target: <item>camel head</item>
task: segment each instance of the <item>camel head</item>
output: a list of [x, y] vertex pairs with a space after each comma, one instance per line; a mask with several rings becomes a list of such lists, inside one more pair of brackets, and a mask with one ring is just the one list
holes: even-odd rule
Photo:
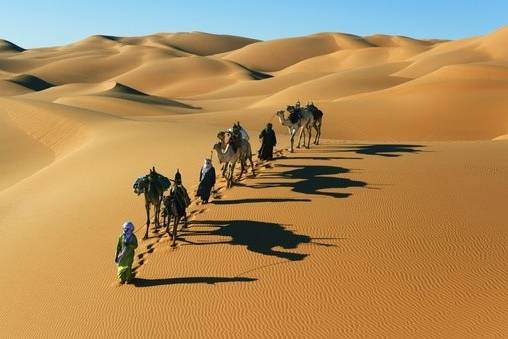
[[217, 135], [217, 138], [222, 141], [223, 141], [225, 136], [225, 132], [224, 131], [220, 131]]
[[276, 115], [284, 119], [284, 112], [286, 111], [282, 110], [280, 110], [276, 112]]
[[295, 106], [291, 105], [288, 105], [286, 109], [287, 111], [291, 113], [292, 112], [295, 110]]
[[224, 135], [224, 137], [223, 142], [227, 144], [228, 143], [229, 143], [233, 135], [232, 132], [228, 131], [226, 131]]
[[145, 176], [137, 179], [133, 186], [133, 191], [138, 195], [142, 194], [145, 190], [147, 185], [148, 178]]

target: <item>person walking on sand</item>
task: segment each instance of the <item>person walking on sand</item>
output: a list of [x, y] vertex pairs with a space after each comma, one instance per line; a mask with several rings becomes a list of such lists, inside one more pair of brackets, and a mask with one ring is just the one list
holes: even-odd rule
[[211, 159], [205, 159], [203, 167], [200, 171], [199, 180], [199, 184], [196, 195], [200, 197], [201, 201], [205, 204], [207, 204], [212, 190], [215, 184], [216, 176], [214, 167], [212, 165]]
[[272, 128], [272, 124], [268, 122], [265, 129], [262, 130], [259, 136], [261, 140], [261, 147], [258, 153], [258, 158], [261, 160], [273, 160], [273, 149], [276, 144], [276, 138], [275, 133]]
[[127, 221], [122, 225], [123, 230], [122, 234], [118, 240], [115, 258], [115, 262], [118, 268], [117, 275], [120, 283], [129, 283], [132, 279], [132, 266], [134, 258], [135, 250], [138, 246], [138, 242], [136, 237], [134, 234], [134, 225], [131, 221]]

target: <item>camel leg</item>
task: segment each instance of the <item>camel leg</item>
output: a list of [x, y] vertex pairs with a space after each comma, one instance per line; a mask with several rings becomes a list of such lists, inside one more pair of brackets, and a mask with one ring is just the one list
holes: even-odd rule
[[[230, 175], [231, 173], [231, 187], [235, 181], [234, 178], [234, 171], [236, 167], [236, 160], [232, 165], [230, 171], [231, 171]], [[241, 176], [241, 173], [240, 174]]]
[[230, 188], [232, 184], [232, 178], [231, 163], [228, 163], [227, 166], [226, 174], [227, 188]]
[[159, 225], [160, 205], [161, 204], [156, 204], [155, 207], [154, 218], [154, 222], [156, 231], [158, 231]]
[[294, 151], [294, 146], [293, 148], [294, 142], [294, 131], [291, 131], [290, 136], [290, 152], [293, 153]]
[[237, 180], [240, 180], [245, 170], [245, 162], [242, 158], [240, 161], [241, 171], [239, 176]]
[[252, 170], [252, 175], [255, 176], [256, 176], [255, 172], [254, 163], [253, 165], [252, 155], [250, 155], [249, 158], [250, 163]]
[[150, 204], [149, 202], [145, 202], [146, 216], [147, 214], [146, 225], [146, 230], [145, 235], [143, 239], [147, 239], [148, 237], [148, 232], [150, 224]]
[[300, 148], [301, 146], [301, 144], [302, 134], [304, 138], [304, 147], [305, 145], [305, 135], [303, 135], [304, 133], [304, 128], [300, 128], [299, 131], [300, 131], [299, 136], [299, 138], [297, 148]]
[[[171, 216], [169, 214], [169, 209], [168, 207], [168, 211], [167, 211], [165, 216], [164, 217], [164, 225], [166, 228], [166, 234], [167, 232], [168, 236], [170, 236], [169, 225], [170, 227]], [[166, 221], [167, 219], [167, 223]]]
[[232, 167], [231, 163], [228, 163], [227, 166], [226, 178], [227, 184], [227, 188], [231, 188], [232, 187], [233, 173]]
[[301, 143], [302, 137], [303, 135], [303, 145], [305, 148], [305, 129], [303, 126], [300, 130], [299, 140], [297, 148], [300, 148], [301, 147]]
[[316, 136], [316, 145], [319, 145], [321, 132], [322, 123], [322, 119], [319, 119], [316, 124], [315, 126], [316, 126], [317, 135]]
[[[310, 126], [307, 128], [308, 136], [307, 147], [305, 148], [310, 149], [310, 143], [312, 135], [312, 126]], [[304, 141], [305, 143], [305, 138]]]
[[174, 220], [173, 231], [172, 238], [172, 242], [171, 247], [175, 247], [176, 245], [177, 228], [179, 221], [179, 219], [177, 215], [175, 215]]

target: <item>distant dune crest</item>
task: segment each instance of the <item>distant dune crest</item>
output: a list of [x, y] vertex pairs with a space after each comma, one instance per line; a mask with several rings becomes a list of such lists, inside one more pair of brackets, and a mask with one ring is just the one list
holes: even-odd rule
[[231, 35], [219, 35], [200, 32], [160, 33], [137, 37], [123, 37], [95, 35], [65, 46], [26, 50], [6, 40], [0, 40], [0, 96], [27, 98], [75, 106], [114, 115], [116, 110], [151, 115], [181, 113], [186, 109], [191, 113], [235, 110], [272, 113], [297, 100], [316, 102], [326, 113], [325, 137], [358, 139], [467, 140], [490, 139], [507, 134], [505, 112], [508, 107], [505, 94], [508, 89], [508, 27], [503, 27], [484, 36], [452, 41], [435, 39], [421, 40], [409, 37], [378, 34], [364, 37], [351, 34], [326, 32], [300, 37], [263, 41]]
[[25, 50], [11, 42], [6, 40], [0, 39], [0, 52], [21, 52]]

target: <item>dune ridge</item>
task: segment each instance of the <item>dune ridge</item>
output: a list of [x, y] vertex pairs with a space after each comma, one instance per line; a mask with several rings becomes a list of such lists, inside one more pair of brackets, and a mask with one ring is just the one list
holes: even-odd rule
[[[508, 29], [503, 27], [486, 35], [453, 41], [433, 39], [420, 40], [402, 36], [376, 35], [363, 37], [344, 33], [320, 33], [302, 37], [264, 41], [234, 36], [209, 34], [200, 32], [182, 33], [161, 33], [138, 37], [92, 36], [65, 46], [34, 49], [0, 58], [0, 88], [5, 96], [15, 97], [19, 95], [36, 100], [48, 101], [110, 113], [123, 105], [122, 100], [144, 104], [161, 114], [172, 109], [177, 113], [200, 113], [222, 111], [222, 105], [229, 102], [232, 109], [248, 111], [259, 108], [274, 112], [295, 100], [312, 101], [325, 107], [332, 122], [323, 132], [325, 137], [334, 138], [408, 140], [488, 140], [507, 133], [506, 120], [499, 116], [507, 103], [502, 97], [507, 79], [508, 53], [502, 42], [507, 39]], [[359, 129], [346, 127], [356, 124], [355, 120], [377, 121], [378, 110], [389, 112], [407, 111], [403, 95], [417, 97], [423, 92], [425, 100], [411, 109], [418, 111], [410, 116], [416, 127], [409, 127], [402, 113], [384, 115], [385, 133], [380, 133], [378, 124], [366, 124]], [[447, 116], [461, 115], [461, 102], [467, 102], [467, 120], [454, 126], [454, 133], [436, 133], [422, 132], [417, 126], [424, 124], [436, 132]], [[483, 93], [486, 86], [492, 93], [488, 107], [482, 106], [483, 94], [473, 101], [467, 96], [453, 94], [457, 86], [471, 93]], [[99, 87], [117, 83], [148, 95], [101, 91]], [[354, 113], [343, 104], [350, 101], [355, 103]], [[490, 119], [481, 123], [486, 128], [477, 128], [477, 122], [486, 118]], [[3, 46], [16, 49], [4, 41]], [[453, 111], [442, 111], [447, 106]], [[144, 111], [141, 106], [135, 110]]]
[[24, 50], [24, 49], [17, 45], [11, 42], [6, 40], [0, 39], [0, 52], [23, 52]]

